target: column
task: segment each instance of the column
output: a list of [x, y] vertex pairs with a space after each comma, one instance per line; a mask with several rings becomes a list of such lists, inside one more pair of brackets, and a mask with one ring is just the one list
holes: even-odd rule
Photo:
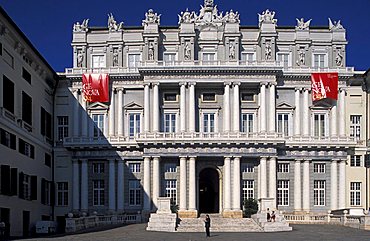
[[144, 200], [143, 205], [144, 203], [143, 210], [148, 211], [150, 211], [151, 205], [151, 197], [150, 192], [151, 194], [150, 186], [151, 188], [150, 175], [150, 157], [144, 157]]
[[240, 191], [241, 187], [240, 174], [241, 176], [240, 167], [240, 157], [234, 157], [233, 164], [233, 182], [234, 180], [233, 187], [233, 210], [237, 211], [241, 210], [241, 204], [240, 199], [241, 201], [241, 196]]
[[302, 117], [303, 123], [303, 135], [305, 136], [309, 136], [309, 125], [310, 121], [309, 114], [309, 98], [308, 89], [304, 89], [303, 92], [303, 119]]
[[274, 199], [273, 204], [274, 202], [273, 206], [276, 207], [276, 183], [277, 185], [276, 180], [277, 179], [276, 172], [276, 157], [270, 157], [269, 164], [269, 197]]
[[[331, 209], [334, 210], [338, 209], [338, 186], [337, 179], [338, 181], [337, 170], [337, 161], [335, 160], [334, 159], [331, 163], [331, 189], [330, 187], [331, 192], [330, 197], [331, 205]], [[341, 186], [341, 188], [344, 188], [344, 186]]]
[[260, 89], [260, 99], [261, 103], [260, 104], [260, 131], [262, 132], [266, 132], [266, 85], [263, 83], [262, 82]]
[[149, 89], [149, 84], [144, 84], [144, 132], [149, 132], [150, 130], [150, 103], [149, 96], [150, 98]]
[[180, 157], [180, 198], [179, 209], [183, 211], [186, 210], [187, 196], [186, 197], [187, 182], [186, 173], [187, 175], [186, 161], [186, 157]]
[[159, 85], [160, 84], [157, 83], [153, 84], [153, 132], [159, 132]]
[[181, 132], [185, 132], [186, 130], [186, 96], [185, 98], [186, 92], [186, 86], [185, 88], [186, 83], [180, 83], [180, 118], [180, 130]]
[[261, 188], [260, 186], [261, 190], [260, 198], [266, 198], [267, 196], [267, 169], [266, 171], [267, 163], [267, 158], [265, 157], [261, 157], [260, 162], [260, 170], [261, 174], [260, 178], [261, 184], [260, 182]]
[[124, 168], [124, 160], [120, 159], [118, 160], [117, 175], [117, 210], [119, 213], [123, 212], [124, 208]]
[[87, 211], [88, 209], [88, 166], [87, 161], [86, 159], [82, 159], [81, 170], [81, 210], [83, 211]]
[[302, 201], [301, 186], [301, 162], [300, 160], [296, 160], [295, 162], [294, 171], [294, 210], [297, 211], [301, 211], [302, 206], [301, 205]]
[[189, 113], [189, 132], [195, 132], [195, 96], [195, 83], [189, 83], [189, 109], [188, 107]]
[[330, 133], [332, 137], [336, 137], [337, 135], [337, 108], [336, 104], [334, 104], [331, 109], [331, 113], [330, 111], [331, 117], [331, 123], [330, 125], [331, 129], [331, 133]]
[[80, 106], [79, 102], [78, 98], [79, 100], [78, 90], [74, 90], [73, 93], [75, 99], [73, 100], [74, 102], [73, 109], [74, 107], [73, 119], [74, 123], [73, 124], [74, 129], [73, 130], [73, 136], [75, 137], [79, 136], [79, 128], [80, 130], [79, 123], [80, 123], [79, 118], [79, 110]]
[[123, 89], [118, 89], [118, 109], [117, 114], [118, 126], [118, 136], [123, 136], [123, 119], [124, 121], [123, 112]]
[[341, 187], [339, 189], [339, 204], [338, 209], [342, 209], [346, 208], [345, 194], [346, 192], [346, 169], [346, 160], [341, 160], [339, 163], [339, 185], [337, 186]]
[[113, 86], [112, 88], [110, 101], [109, 116], [109, 136], [114, 136], [115, 134], [115, 102], [115, 98]]
[[196, 210], [196, 168], [195, 157], [190, 157], [189, 160], [189, 210]]
[[309, 211], [310, 209], [310, 187], [309, 164], [309, 160], [305, 160], [303, 164], [303, 210], [305, 211]]
[[114, 159], [110, 159], [109, 162], [109, 185], [108, 190], [109, 198], [108, 207], [110, 211], [115, 211], [116, 209], [116, 198], [115, 193], [116, 195], [115, 180], [115, 161]]
[[345, 98], [346, 92], [345, 94], [345, 89], [341, 88], [343, 89], [340, 89], [339, 100], [339, 136], [345, 136], [346, 131], [345, 128], [345, 107], [346, 109], [345, 102]]
[[231, 162], [230, 157], [225, 157], [224, 160], [224, 200], [224, 210], [231, 210], [231, 189], [230, 191], [231, 185]]
[[153, 157], [153, 187], [152, 198], [154, 206], [153, 209], [156, 210], [158, 206], [157, 203], [158, 198], [160, 195], [160, 158], [158, 157]]
[[275, 132], [275, 126], [276, 112], [276, 108], [275, 97], [276, 99], [275, 90], [275, 83], [270, 83], [269, 88], [269, 106], [270, 110], [269, 111], [269, 131], [270, 133]]
[[240, 108], [239, 87], [240, 83], [239, 82], [235, 83], [234, 84], [233, 89], [234, 87], [233, 98], [234, 101], [233, 106], [233, 131], [235, 132], [239, 132], [240, 130]]
[[81, 122], [80, 127], [81, 125], [82, 135], [83, 137], [87, 137], [89, 132], [88, 133], [89, 128], [89, 124], [88, 119], [89, 121], [87, 110], [87, 103], [83, 97], [82, 100], [82, 107], [83, 107], [81, 111]]
[[73, 210], [79, 210], [80, 208], [80, 197], [79, 178], [79, 164], [77, 159], [73, 159], [72, 161], [73, 181], [73, 185], [72, 190], [73, 194], [72, 196], [73, 200], [72, 204], [73, 206]]
[[224, 132], [229, 132], [230, 130], [230, 85], [229, 83], [225, 83], [224, 90], [224, 97], [223, 102], [224, 106], [223, 113], [224, 114], [223, 119]]
[[301, 122], [300, 113], [301, 110], [300, 105], [300, 90], [301, 89], [297, 88], [295, 90], [295, 102], [294, 123], [294, 135], [296, 136], [300, 136], [300, 126]]

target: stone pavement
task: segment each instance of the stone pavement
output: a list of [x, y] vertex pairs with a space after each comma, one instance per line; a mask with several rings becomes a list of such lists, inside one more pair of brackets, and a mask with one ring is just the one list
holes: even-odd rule
[[359, 230], [347, 227], [331, 225], [292, 225], [294, 231], [290, 232], [264, 233], [212, 233], [212, 227], [211, 230], [211, 238], [206, 238], [204, 233], [176, 233], [154, 232], [145, 231], [146, 225], [148, 224], [134, 224], [108, 230], [79, 234], [69, 235], [57, 237], [30, 239], [28, 240], [47, 241], [96, 241], [94, 240], [101, 241], [199, 241], [206, 240], [219, 241], [223, 240], [232, 241], [243, 240], [260, 241], [298, 241], [302, 240], [307, 241], [313, 241], [317, 240], [322, 241], [366, 241], [370, 241], [370, 231]]

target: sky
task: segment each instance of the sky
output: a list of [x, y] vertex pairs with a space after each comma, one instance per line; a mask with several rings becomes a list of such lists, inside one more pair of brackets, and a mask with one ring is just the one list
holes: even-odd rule
[[[146, 11], [151, 8], [161, 15], [161, 26], [177, 26], [179, 13], [187, 8], [198, 13], [204, 0], [138, 0], [134, 1], [122, 0], [34, 0], [0, 0], [0, 5], [8, 14], [29, 39], [42, 55], [57, 72], [64, 72], [65, 68], [72, 67], [72, 50], [71, 45], [73, 24], [77, 21], [81, 23], [84, 18], [90, 18], [89, 26], [107, 26], [108, 13], [113, 13], [117, 22], [123, 21], [125, 26], [140, 26]], [[370, 68], [370, 0], [312, 0], [308, 1], [290, 0], [214, 0], [219, 10], [224, 12], [232, 10], [240, 12], [241, 25], [258, 26], [258, 14], [267, 9], [275, 11], [278, 26], [296, 26], [296, 18], [312, 19], [311, 26], [328, 26], [328, 17], [335, 21], [340, 20], [347, 32], [347, 66], [354, 66], [356, 70], [366, 70]]]

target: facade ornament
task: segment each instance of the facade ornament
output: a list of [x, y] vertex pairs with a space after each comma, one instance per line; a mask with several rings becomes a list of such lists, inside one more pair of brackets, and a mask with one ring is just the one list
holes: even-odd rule
[[78, 50], [77, 57], [77, 67], [82, 68], [83, 66], [84, 57], [83, 50]]
[[148, 60], [154, 60], [154, 43], [152, 42], [149, 43], [148, 56]]
[[240, 16], [238, 12], [235, 12], [234, 14], [233, 10], [230, 10], [230, 12], [227, 12], [224, 17], [225, 21], [229, 23], [240, 23]]
[[111, 13], [109, 14], [108, 15], [108, 27], [109, 31], [115, 31], [122, 30], [123, 28], [123, 22], [120, 22], [118, 25], [115, 19], [114, 18], [112, 13]]
[[336, 55], [335, 59], [336, 65], [337, 67], [341, 67], [343, 62], [343, 55], [341, 49], [338, 49]]
[[265, 59], [267, 60], [271, 60], [272, 56], [272, 49], [271, 44], [270, 42], [266, 42], [265, 49]]
[[118, 65], [118, 50], [116, 47], [113, 51], [113, 67], [117, 67]]
[[305, 56], [306, 52], [305, 49], [302, 48], [298, 50], [298, 57], [297, 64], [298, 66], [302, 66], [305, 65]]
[[204, 2], [204, 6], [207, 7], [213, 7], [214, 5], [214, 1], [212, 0], [205, 0]]
[[84, 19], [81, 25], [79, 22], [76, 22], [73, 27], [73, 31], [76, 32], [87, 32], [88, 30], [88, 25], [89, 19]]
[[191, 50], [189, 44], [189, 42], [186, 42], [184, 52], [184, 59], [187, 60], [191, 60]]
[[158, 14], [153, 11], [153, 9], [149, 9], [147, 13], [145, 13], [145, 18], [142, 22], [143, 27], [144, 25], [153, 24], [158, 24], [159, 26], [160, 22], [160, 18], [161, 14], [158, 15]]
[[336, 30], [343, 29], [345, 28], [341, 25], [340, 20], [336, 21], [333, 22], [330, 18], [328, 18], [329, 22], [329, 30]]
[[178, 14], [179, 20], [178, 24], [185, 23], [194, 23], [196, 15], [194, 11], [190, 13], [188, 10], [187, 8], [185, 12], [181, 12], [179, 16]]
[[296, 30], [308, 30], [310, 25], [310, 22], [313, 20], [311, 19], [305, 22], [304, 19], [305, 18], [297, 19], [296, 17], [297, 23]]
[[229, 46], [229, 58], [230, 60], [234, 60], [236, 56], [235, 55], [235, 44], [231, 42]]
[[271, 23], [276, 25], [277, 23], [277, 19], [274, 19], [275, 13], [274, 11], [270, 11], [268, 8], [266, 11], [262, 12], [262, 14], [258, 14], [259, 16], [259, 26], [263, 25], [261, 24], [264, 23]]

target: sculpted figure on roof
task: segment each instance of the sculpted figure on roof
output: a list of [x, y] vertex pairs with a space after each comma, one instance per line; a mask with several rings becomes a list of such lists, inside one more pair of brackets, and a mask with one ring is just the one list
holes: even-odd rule
[[151, 23], [157, 23], [159, 26], [160, 22], [160, 17], [161, 15], [154, 12], [153, 9], [149, 9], [147, 13], [145, 13], [145, 18], [142, 22], [142, 24], [143, 26]]

